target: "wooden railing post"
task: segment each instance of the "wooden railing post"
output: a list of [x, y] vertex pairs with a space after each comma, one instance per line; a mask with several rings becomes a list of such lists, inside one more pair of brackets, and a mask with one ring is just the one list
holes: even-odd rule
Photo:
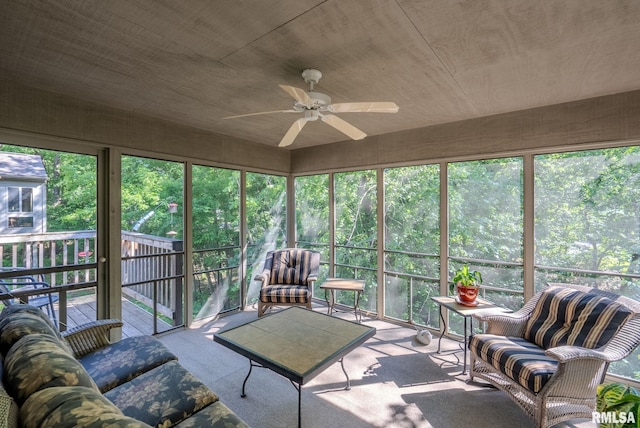
[[184, 321], [183, 293], [184, 291], [183, 266], [184, 261], [183, 250], [183, 240], [173, 242], [173, 251], [177, 253], [174, 255], [175, 265], [174, 267], [175, 275], [179, 278], [175, 279], [174, 308], [174, 326], [178, 326], [183, 325]]

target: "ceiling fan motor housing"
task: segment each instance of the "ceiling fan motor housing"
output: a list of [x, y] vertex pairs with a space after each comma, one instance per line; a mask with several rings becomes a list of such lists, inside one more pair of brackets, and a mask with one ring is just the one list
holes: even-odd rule
[[311, 100], [311, 104], [305, 104], [298, 101], [294, 101], [294, 108], [301, 110], [319, 110], [324, 111], [328, 110], [328, 106], [331, 105], [331, 98], [327, 95], [322, 93], [316, 92], [309, 92], [307, 93]]

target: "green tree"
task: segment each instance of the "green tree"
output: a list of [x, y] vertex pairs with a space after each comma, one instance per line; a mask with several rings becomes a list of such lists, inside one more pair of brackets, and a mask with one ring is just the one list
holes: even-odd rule
[[[183, 235], [183, 187], [184, 167], [182, 163], [130, 156], [123, 156], [121, 164], [122, 175], [121, 190], [121, 226], [123, 230], [136, 231], [152, 235], [167, 237], [167, 233], [171, 231], [177, 232], [175, 238], [180, 239]], [[169, 213], [169, 203], [179, 204], [175, 213]]]
[[94, 156], [62, 152], [1, 144], [0, 151], [35, 155], [39, 155], [42, 159], [48, 178], [47, 183], [47, 231], [95, 230], [97, 226], [97, 195], [96, 191], [97, 175], [97, 164]]

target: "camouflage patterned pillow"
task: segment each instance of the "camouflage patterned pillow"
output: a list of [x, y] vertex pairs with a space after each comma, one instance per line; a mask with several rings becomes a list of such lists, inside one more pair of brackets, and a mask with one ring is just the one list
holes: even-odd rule
[[66, 348], [70, 350], [58, 330], [49, 318], [39, 309], [29, 305], [17, 304], [6, 307], [0, 315], [0, 353], [5, 356], [10, 348], [22, 337], [29, 334], [47, 334], [58, 339]]
[[32, 334], [22, 338], [14, 345], [6, 356], [4, 368], [5, 372], [5, 383], [7, 390], [19, 404], [25, 401], [31, 394], [43, 389], [56, 386], [83, 386], [97, 390], [97, 386], [81, 364], [60, 344], [57, 339], [46, 334]]
[[123, 415], [120, 410], [98, 392], [92, 389], [81, 386], [73, 386], [71, 387], [51, 387], [35, 393], [29, 397], [20, 409], [20, 415], [22, 427], [27, 428], [44, 428], [53, 427], [57, 428], [74, 427], [100, 428], [104, 427], [115, 428], [146, 428], [150, 426], [141, 422]]

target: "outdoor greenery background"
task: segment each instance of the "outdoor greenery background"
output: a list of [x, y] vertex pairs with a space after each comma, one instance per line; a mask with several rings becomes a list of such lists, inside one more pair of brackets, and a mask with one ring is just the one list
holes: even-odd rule
[[[438, 309], [430, 297], [439, 294], [440, 250], [440, 164], [384, 169], [384, 189], [378, 189], [375, 170], [335, 173], [332, 184], [327, 173], [295, 179], [297, 241], [300, 246], [312, 247], [322, 253], [322, 277], [327, 277], [331, 227], [329, 219], [329, 186], [334, 185], [336, 276], [350, 276], [365, 279], [367, 287], [361, 306], [376, 311], [378, 286], [376, 252], [379, 227], [384, 227], [385, 314], [392, 317], [438, 328]], [[640, 146], [534, 156], [534, 202], [536, 290], [548, 282], [581, 282], [638, 299], [640, 295], [640, 280], [626, 275], [640, 275]], [[466, 263], [483, 272], [488, 299], [516, 310], [523, 303], [523, 157], [447, 163], [449, 247], [449, 273]], [[240, 171], [195, 165], [193, 169], [193, 236], [196, 315], [205, 315], [240, 306], [240, 288], [238, 269], [240, 249]], [[127, 156], [122, 158], [122, 228], [129, 231], [147, 212], [156, 211], [140, 228], [139, 232], [166, 237], [173, 230], [177, 240], [183, 237], [183, 167], [182, 163]], [[41, 154], [48, 174], [48, 226], [50, 231], [93, 230], [96, 226], [95, 157], [4, 145], [1, 150]], [[295, 243], [286, 243], [286, 177], [247, 172], [246, 178], [247, 238], [249, 259], [248, 298], [251, 304], [257, 296], [256, 283], [250, 279], [259, 268], [267, 250]], [[640, 379], [640, 367], [636, 355], [613, 366], [615, 372]], [[377, 225], [379, 191], [385, 193], [384, 225]], [[165, 207], [169, 202], [178, 203], [177, 213], [171, 215]], [[451, 321], [452, 330], [461, 332], [461, 319]], [[343, 303], [351, 304], [350, 296], [343, 296]], [[590, 271], [619, 274], [623, 276], [597, 274]]]

